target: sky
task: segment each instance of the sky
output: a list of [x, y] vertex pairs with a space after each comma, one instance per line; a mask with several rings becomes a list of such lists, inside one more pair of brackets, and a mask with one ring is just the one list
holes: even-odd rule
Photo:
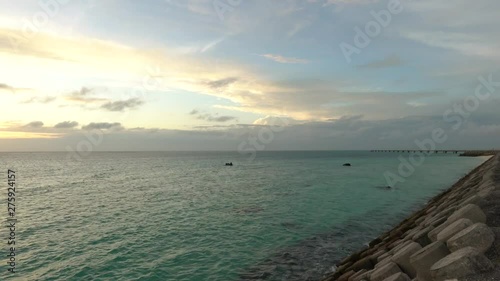
[[500, 148], [500, 36], [499, 0], [466, 1], [396, 0], [102, 0], [0, 0], [0, 151], [219, 150], [249, 151], [282, 150], [418, 149], [417, 143], [432, 137], [435, 130], [443, 130], [447, 139], [436, 146], [440, 149], [481, 149]]

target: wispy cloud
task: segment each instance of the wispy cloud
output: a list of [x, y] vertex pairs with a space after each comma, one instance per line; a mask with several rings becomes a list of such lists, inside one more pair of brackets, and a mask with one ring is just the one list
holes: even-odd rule
[[101, 108], [111, 111], [120, 112], [129, 109], [133, 110], [144, 104], [144, 101], [140, 99], [136, 98], [131, 98], [131, 99], [120, 101], [115, 101], [106, 103], [101, 106]]
[[3, 83], [0, 83], [0, 89], [6, 90], [10, 90], [15, 89], [11, 86]]
[[91, 123], [87, 125], [82, 127], [83, 130], [95, 130], [93, 129], [102, 130], [122, 130], [124, 129], [121, 123], [115, 122], [116, 123], [101, 122], [99, 123]]
[[82, 87], [80, 90], [74, 91], [65, 97], [67, 101], [82, 103], [86, 104], [91, 103], [100, 103], [108, 101], [108, 99], [106, 98], [95, 97], [91, 96], [94, 92], [94, 89], [85, 87]]
[[497, 51], [500, 46], [500, 40], [495, 41], [487, 40], [485, 36], [480, 34], [457, 33], [428, 31], [410, 31], [406, 32], [401, 32], [402, 36], [420, 43], [433, 47], [437, 47], [456, 51], [462, 54], [472, 56], [477, 56], [487, 58], [500, 59], [500, 53]]
[[238, 81], [239, 79], [240, 78], [232, 77], [227, 77], [229, 78], [220, 79], [212, 81], [207, 82], [206, 84], [210, 87], [214, 89], [217, 89], [225, 87], [230, 85]]
[[32, 89], [26, 88], [18, 88], [8, 84], [4, 83], [0, 83], [0, 91], [6, 91], [10, 92], [14, 94], [17, 92], [22, 91], [29, 91]]
[[265, 55], [261, 55], [261, 56], [276, 62], [290, 64], [305, 64], [310, 62], [309, 60], [291, 57], [287, 57], [279, 55], [273, 54], [263, 54]]
[[222, 38], [220, 39], [215, 40], [211, 42], [210, 42], [204, 46], [201, 50], [201, 53], [204, 53], [214, 48], [219, 44], [225, 40]]
[[196, 119], [211, 122], [219, 122], [221, 123], [231, 121], [239, 119], [238, 118], [234, 116], [221, 116], [217, 114], [203, 113], [198, 110], [192, 110], [189, 114], [196, 117]]
[[32, 97], [28, 99], [21, 102], [22, 103], [26, 104], [35, 103], [40, 103], [45, 104], [50, 103], [56, 100], [56, 97], [48, 96], [44, 97]]
[[44, 123], [40, 121], [35, 121], [31, 122], [23, 126], [25, 128], [30, 128], [35, 129], [42, 128], [44, 125]]
[[77, 127], [79, 124], [78, 122], [74, 121], [64, 121], [66, 122], [62, 122], [55, 125], [54, 128], [59, 129], [68, 129]]
[[375, 61], [365, 64], [357, 66], [358, 68], [365, 69], [376, 69], [394, 67], [401, 66], [403, 65], [403, 61], [401, 60], [399, 56], [393, 55], [385, 58], [381, 60]]

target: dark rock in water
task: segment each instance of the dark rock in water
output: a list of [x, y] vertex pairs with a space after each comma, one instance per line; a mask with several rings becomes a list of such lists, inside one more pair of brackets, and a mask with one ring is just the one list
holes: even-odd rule
[[225, 166], [233, 166], [233, 163], [231, 162], [227, 163], [225, 163]]
[[343, 163], [343, 166], [348, 167], [353, 166], [349, 163], [345, 163], [344, 165]]

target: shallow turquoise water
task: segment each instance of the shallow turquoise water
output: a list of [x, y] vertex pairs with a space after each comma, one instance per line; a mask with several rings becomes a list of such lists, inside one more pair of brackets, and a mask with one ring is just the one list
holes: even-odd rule
[[[13, 280], [269, 280], [317, 280], [331, 269], [333, 263], [390, 227], [481, 163], [486, 158], [468, 158], [451, 155], [430, 156], [405, 183], [392, 190], [379, 188], [387, 185], [383, 175], [386, 170], [396, 171], [399, 161], [396, 154], [360, 152], [260, 152], [254, 161], [249, 162], [244, 155], [230, 152], [161, 152], [107, 153], [96, 152], [79, 162], [67, 162], [65, 153], [5, 153], [0, 155], [0, 168], [14, 167], [19, 174], [18, 209], [18, 271]], [[0, 279], [8, 278], [5, 262], [1, 262]], [[224, 167], [225, 161], [232, 161], [236, 166]], [[341, 167], [344, 162], [352, 163], [353, 167]], [[6, 192], [2, 191], [0, 199], [5, 202]], [[6, 230], [2, 228], [1, 237], [6, 237]], [[6, 217], [5, 210], [0, 216]]]

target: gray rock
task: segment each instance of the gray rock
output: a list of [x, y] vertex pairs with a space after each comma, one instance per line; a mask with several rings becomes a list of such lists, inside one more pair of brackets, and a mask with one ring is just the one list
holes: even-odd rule
[[374, 265], [375, 264], [378, 262], [378, 258], [383, 255], [387, 253], [387, 250], [383, 249], [381, 249], [370, 256], [370, 259]]
[[[454, 204], [453, 206], [451, 206], [441, 211], [437, 216], [444, 217], [448, 217], [457, 210], [457, 208]], [[448, 203], [450, 203], [449, 201]]]
[[425, 218], [426, 217], [422, 216], [418, 218], [415, 222], [418, 226], [419, 225], [424, 222]]
[[359, 271], [354, 274], [348, 278], [348, 281], [352, 281], [354, 280], [360, 275], [364, 274], [364, 273], [368, 271], [365, 269], [363, 269]]
[[411, 279], [406, 274], [402, 273], [397, 273], [385, 279], [384, 281], [411, 281]]
[[477, 204], [483, 199], [479, 196], [477, 195], [473, 195], [469, 197], [468, 197], [461, 202], [460, 205], [461, 207], [465, 206], [469, 204]]
[[436, 227], [428, 233], [428, 236], [430, 240], [434, 242], [437, 241], [437, 235], [450, 224], [449, 223], [447, 220], [446, 222]]
[[354, 277], [350, 277], [353, 279], [348, 281], [362, 281], [369, 280], [370, 275], [372, 271], [370, 270], [371, 271], [367, 271]]
[[377, 261], [380, 262], [383, 260], [384, 260], [389, 257], [392, 256], [391, 253], [387, 252], [388, 253], [383, 254], [377, 258]]
[[448, 248], [453, 252], [466, 247], [473, 247], [477, 249], [482, 253], [485, 253], [492, 245], [495, 239], [495, 235], [491, 229], [486, 225], [482, 223], [477, 223], [457, 233], [453, 236], [447, 241]]
[[413, 267], [410, 262], [410, 257], [415, 253], [422, 249], [422, 247], [417, 243], [413, 242], [396, 252], [392, 258], [392, 261], [398, 265], [406, 274], [412, 278], [416, 277], [416, 271]]
[[338, 281], [348, 281], [350, 277], [354, 275], [355, 273], [356, 272], [352, 270], [350, 271], [349, 271], [340, 276], [337, 280]]
[[478, 196], [483, 199], [488, 197], [494, 192], [496, 188], [494, 187], [491, 187], [483, 189], [477, 193]]
[[352, 262], [348, 262], [344, 264], [343, 264], [339, 266], [338, 266], [336, 271], [339, 272], [345, 272], [346, 269], [350, 267], [353, 263]]
[[447, 217], [440, 217], [430, 222], [428, 226], [431, 226], [436, 227], [446, 222], [447, 221]]
[[414, 242], [412, 241], [405, 241], [405, 242], [393, 248], [390, 252], [393, 254], [397, 252], [403, 248], [407, 246], [412, 243]]
[[370, 259], [370, 257], [366, 257], [361, 259], [360, 259], [353, 264], [353, 265], [346, 269], [347, 271], [351, 270], [358, 271], [363, 269], [367, 269], [368, 270], [373, 268], [373, 265]]
[[434, 226], [428, 226], [415, 234], [412, 238], [413, 241], [419, 244], [423, 247], [427, 246], [428, 245], [432, 242], [428, 236], [429, 232], [433, 230], [434, 228]]
[[417, 279], [422, 280], [432, 280], [431, 276], [430, 271], [431, 266], [443, 258], [450, 254], [449, 250], [443, 242], [437, 241], [427, 246], [414, 254], [410, 258], [410, 262], [415, 269], [417, 273]]
[[402, 272], [398, 265], [392, 262], [389, 262], [389, 263], [379, 268], [375, 268], [372, 272], [370, 276], [370, 281], [382, 281], [387, 278], [397, 273], [398, 273]]
[[437, 236], [437, 240], [440, 241], [446, 242], [446, 241], [457, 233], [468, 227], [473, 225], [472, 221], [466, 218], [462, 218], [452, 223], [440, 232], [439, 232]]
[[485, 223], [486, 221], [486, 216], [484, 213], [477, 205], [473, 204], [468, 204], [455, 212], [448, 218], [448, 222], [452, 223], [462, 218], [466, 218], [470, 220], [474, 223], [479, 223], [477, 222]]
[[492, 270], [494, 266], [490, 260], [486, 258], [483, 254], [476, 249], [471, 247], [466, 247], [452, 253], [434, 264], [431, 268], [431, 275], [435, 281], [444, 281], [448, 279], [462, 278], [469, 275], [478, 274], [483, 272]]
[[387, 246], [389, 247], [386, 248], [390, 249], [393, 249], [404, 243], [404, 240], [400, 239], [394, 242]]
[[385, 258], [385, 259], [379, 262], [375, 265], [375, 268], [379, 268], [391, 262], [392, 262], [392, 255]]

